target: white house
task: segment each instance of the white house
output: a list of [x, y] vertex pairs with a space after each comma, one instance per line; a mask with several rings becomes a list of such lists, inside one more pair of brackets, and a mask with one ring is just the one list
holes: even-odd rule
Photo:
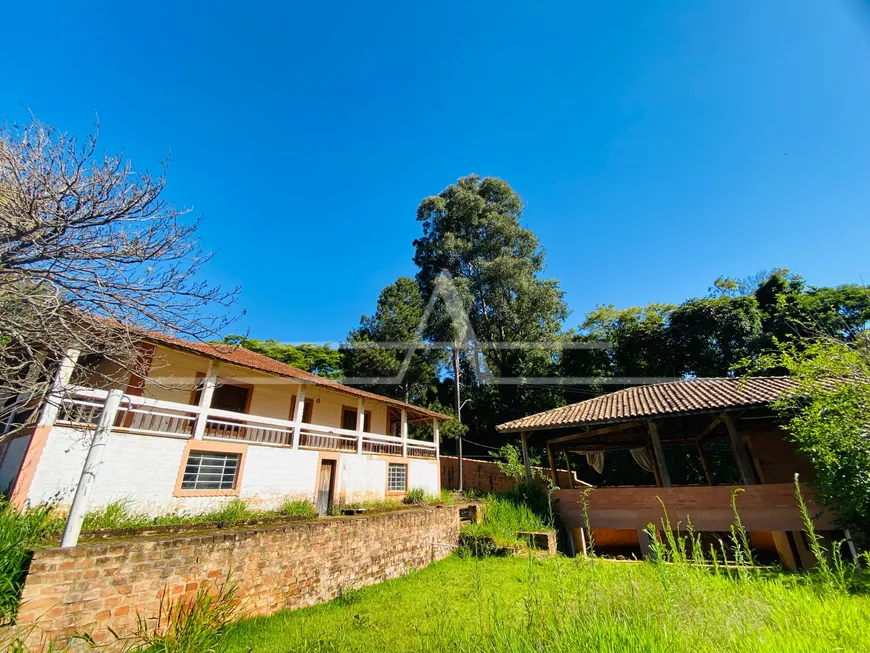
[[[256, 506], [267, 509], [289, 498], [312, 500], [323, 514], [329, 506], [402, 496], [415, 487], [433, 495], [440, 491], [438, 423], [449, 417], [433, 411], [340, 384], [300, 370], [245, 349], [185, 341], [151, 332], [141, 342], [141, 355], [150, 370], [145, 379], [113, 371], [110, 362], [70, 351], [59, 367], [50, 398], [31, 415], [30, 424], [0, 445], [0, 488], [9, 488], [13, 504], [52, 502], [70, 505], [100, 416], [112, 385], [123, 392], [119, 412], [112, 425], [88, 503], [93, 508], [122, 498], [153, 514], [178, 511], [192, 513], [205, 510], [237, 496]], [[420, 439], [421, 423], [426, 426], [427, 440]], [[416, 437], [409, 437], [409, 424]]]

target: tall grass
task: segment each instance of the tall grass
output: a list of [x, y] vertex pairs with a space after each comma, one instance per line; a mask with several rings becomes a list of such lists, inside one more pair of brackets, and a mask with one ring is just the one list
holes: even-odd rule
[[553, 557], [469, 558], [454, 556], [411, 575], [376, 586], [355, 590], [352, 599], [238, 623], [227, 630], [228, 653], [282, 653], [286, 651], [343, 652], [387, 651], [553, 653], [640, 651], [651, 653], [777, 652], [864, 651], [870, 634], [870, 597], [839, 592], [820, 592], [801, 575], [760, 571], [743, 578], [695, 566], [636, 564], [593, 559]]
[[463, 526], [459, 537], [463, 549], [467, 552], [479, 555], [485, 555], [522, 545], [523, 541], [517, 536], [517, 532], [529, 532], [552, 531], [555, 524], [548, 493], [536, 486], [519, 486], [507, 492], [488, 496], [481, 506], [482, 518], [480, 522]]
[[13, 507], [6, 498], [1, 498], [0, 503], [0, 623], [10, 620], [16, 612], [26, 570], [30, 558], [29, 549], [43, 542], [50, 537], [57, 537], [64, 522], [53, 514], [52, 506], [27, 507], [22, 512]]

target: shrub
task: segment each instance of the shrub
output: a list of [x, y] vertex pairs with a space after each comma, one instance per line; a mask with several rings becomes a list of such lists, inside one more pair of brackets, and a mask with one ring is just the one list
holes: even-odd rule
[[281, 504], [277, 511], [281, 516], [294, 517], [302, 519], [314, 519], [318, 516], [315, 508], [313, 504], [306, 500], [296, 500], [288, 499]]
[[63, 525], [63, 520], [55, 515], [52, 506], [42, 505], [18, 511], [5, 499], [0, 499], [0, 622], [7, 621], [13, 617], [17, 610], [25, 573], [30, 557], [28, 549], [58, 535]]
[[238, 498], [234, 498], [217, 509], [201, 514], [196, 517], [196, 521], [201, 523], [208, 522], [215, 522], [229, 525], [248, 520], [256, 519], [264, 515], [251, 509], [247, 501]]
[[135, 512], [131, 506], [131, 501], [126, 499], [112, 502], [103, 507], [89, 511], [84, 517], [82, 530], [119, 529], [131, 529], [142, 528], [151, 524], [154, 520], [144, 513]]
[[237, 599], [237, 584], [229, 578], [215, 590], [202, 584], [193, 599], [170, 602], [168, 592], [164, 593], [156, 625], [150, 626], [144, 618], [139, 617], [137, 630], [132, 643], [139, 650], [145, 650], [157, 653], [218, 653], [227, 649], [224, 639], [225, 629], [237, 619], [240, 613], [240, 603]]
[[427, 496], [422, 488], [412, 488], [407, 493], [403, 501], [405, 504], [422, 505], [426, 502]]

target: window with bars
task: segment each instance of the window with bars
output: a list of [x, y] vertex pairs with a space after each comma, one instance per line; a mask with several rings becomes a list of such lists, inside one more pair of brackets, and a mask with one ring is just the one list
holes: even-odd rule
[[405, 492], [407, 488], [407, 465], [398, 463], [389, 463], [388, 474], [388, 486], [387, 488], [389, 492]]
[[237, 480], [241, 455], [237, 453], [229, 453], [198, 451], [191, 451], [188, 457], [180, 489], [187, 490], [233, 490]]

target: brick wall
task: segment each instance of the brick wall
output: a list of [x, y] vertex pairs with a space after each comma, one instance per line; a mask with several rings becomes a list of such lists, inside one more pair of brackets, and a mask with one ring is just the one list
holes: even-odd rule
[[[502, 492], [511, 489], [516, 486], [516, 481], [502, 472], [496, 463], [492, 462], [463, 458], [463, 481], [464, 489], [472, 489], [482, 493]], [[446, 489], [459, 489], [458, 461], [456, 457], [442, 455], [440, 459], [441, 479], [441, 488]], [[566, 488], [571, 487], [567, 470], [558, 470], [559, 487]], [[542, 472], [549, 478], [550, 469], [532, 468]], [[575, 476], [575, 485], [584, 485], [579, 481], [577, 481]]]
[[155, 618], [165, 591], [178, 600], [193, 597], [202, 583], [218, 584], [229, 573], [237, 582], [246, 615], [266, 615], [282, 609], [309, 606], [335, 598], [343, 589], [361, 587], [394, 578], [449, 555], [458, 538], [459, 518], [456, 506], [440, 506], [397, 511], [369, 516], [320, 519], [312, 522], [158, 538], [153, 537], [85, 544], [70, 549], [46, 548], [35, 551], [24, 589], [17, 624], [24, 627], [37, 621], [38, 628], [30, 638], [63, 637], [75, 632], [90, 632], [98, 642], [107, 639], [109, 627], [123, 634], [135, 629], [137, 617]]

